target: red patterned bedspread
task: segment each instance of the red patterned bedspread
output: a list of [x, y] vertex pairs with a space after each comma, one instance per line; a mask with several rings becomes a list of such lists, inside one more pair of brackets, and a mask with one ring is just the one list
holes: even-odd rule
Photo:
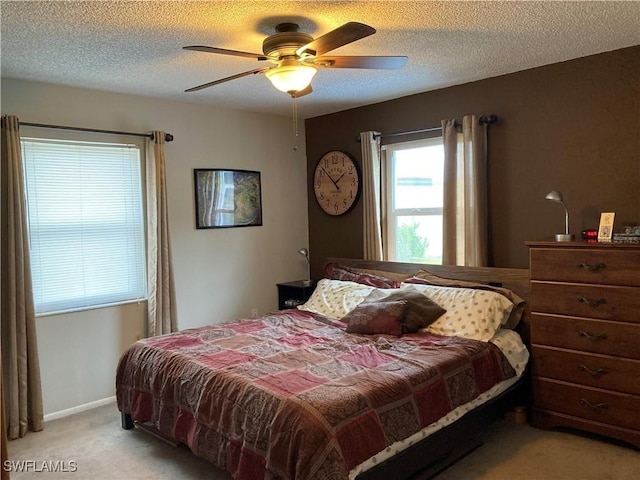
[[235, 479], [347, 479], [349, 470], [394, 442], [405, 438], [434, 422], [458, 406], [468, 402], [497, 383], [513, 376], [515, 372], [494, 344], [454, 337], [414, 334], [399, 337], [345, 334], [345, 324], [300, 310], [287, 310], [258, 318], [194, 329], [135, 342], [122, 356], [117, 373], [117, 402], [121, 412], [130, 414], [135, 421], [152, 421], [160, 431], [188, 445], [194, 453], [231, 472]]

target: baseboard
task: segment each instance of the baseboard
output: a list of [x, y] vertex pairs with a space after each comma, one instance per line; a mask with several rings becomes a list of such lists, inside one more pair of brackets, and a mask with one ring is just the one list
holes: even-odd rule
[[62, 418], [78, 413], [89, 410], [112, 403], [115, 403], [117, 397], [114, 396], [99, 400], [60, 411], [44, 415], [44, 421], [46, 422]]

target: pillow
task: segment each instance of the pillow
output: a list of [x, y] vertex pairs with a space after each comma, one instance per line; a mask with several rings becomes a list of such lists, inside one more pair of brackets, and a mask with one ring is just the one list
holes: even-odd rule
[[375, 275], [391, 280], [396, 281], [400, 283], [408, 278], [413, 276], [413, 274], [403, 273], [372, 269], [364, 268], [351, 268], [359, 273], [363, 273]]
[[407, 305], [406, 301], [400, 300], [396, 301], [362, 303], [340, 319], [348, 324], [346, 331], [349, 333], [374, 334], [383, 334], [399, 336], [402, 334], [402, 321]]
[[492, 291], [466, 288], [445, 287], [417, 284], [404, 284], [403, 289], [409, 285], [421, 292], [446, 310], [444, 314], [430, 325], [423, 330], [429, 333], [451, 336], [455, 335], [487, 342], [508, 318], [513, 308], [513, 303], [501, 294]]
[[298, 309], [320, 314], [335, 319], [339, 319], [345, 315], [359, 304], [366, 296], [370, 294], [374, 287], [368, 286], [353, 282], [325, 279], [320, 279], [310, 298], [304, 304], [297, 307]]
[[405, 301], [407, 306], [404, 317], [402, 320], [402, 329], [403, 333], [414, 333], [428, 326], [444, 314], [447, 311], [441, 307], [426, 296], [415, 289], [411, 288], [403, 288], [389, 294], [379, 290], [375, 290], [364, 299], [361, 305], [373, 302], [383, 303], [384, 302]]
[[324, 273], [326, 278], [336, 280], [349, 281], [371, 286], [381, 288], [400, 288], [400, 282], [383, 276], [364, 272], [337, 264], [337, 263], [332, 262], [325, 264]]
[[515, 329], [522, 317], [525, 307], [525, 301], [512, 291], [506, 288], [485, 284], [454, 279], [443, 278], [425, 270], [421, 269], [412, 277], [404, 281], [405, 283], [434, 285], [438, 286], [461, 287], [465, 288], [482, 289], [496, 292], [504, 296], [511, 301], [514, 305], [510, 315], [502, 325], [504, 328]]

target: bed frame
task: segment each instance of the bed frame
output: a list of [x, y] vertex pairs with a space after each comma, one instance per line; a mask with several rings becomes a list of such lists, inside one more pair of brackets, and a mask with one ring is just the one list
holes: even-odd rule
[[[482, 445], [483, 434], [492, 423], [501, 418], [514, 407], [527, 404], [530, 397], [528, 372], [525, 373], [518, 382], [500, 395], [470, 412], [455, 422], [438, 431], [395, 456], [357, 476], [357, 480], [416, 479], [422, 480], [432, 478], [463, 457]], [[411, 275], [422, 269], [444, 278], [463, 280], [508, 288], [526, 301], [523, 317], [517, 329], [525, 343], [529, 347], [529, 310], [528, 303], [530, 288], [530, 277], [528, 269], [480, 267], [447, 266], [340, 258], [328, 258], [326, 263], [335, 262], [354, 269], [380, 271]]]

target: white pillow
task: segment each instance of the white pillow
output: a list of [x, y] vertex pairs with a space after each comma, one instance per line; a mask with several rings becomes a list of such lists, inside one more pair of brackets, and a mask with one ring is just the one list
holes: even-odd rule
[[320, 279], [313, 293], [306, 303], [296, 308], [316, 313], [335, 319], [340, 319], [359, 304], [376, 288], [374, 287], [353, 282], [327, 279]]
[[445, 287], [417, 284], [407, 284], [403, 283], [401, 288], [416, 288], [447, 311], [434, 322], [423, 330], [429, 333], [451, 336], [459, 336], [484, 341], [491, 339], [498, 330], [503, 322], [507, 321], [514, 304], [504, 296], [492, 291], [455, 287]]

